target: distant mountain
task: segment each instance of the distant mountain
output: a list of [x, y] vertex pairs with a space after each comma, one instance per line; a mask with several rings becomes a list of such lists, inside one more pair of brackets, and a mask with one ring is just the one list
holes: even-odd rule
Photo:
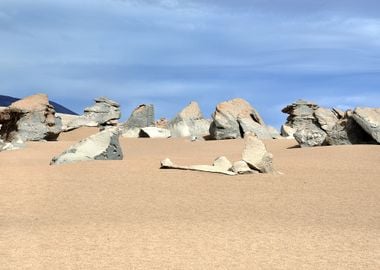
[[[59, 113], [74, 115], [78, 115], [78, 114], [63, 106], [53, 101], [49, 101], [51, 105], [53, 105], [55, 109], [56, 112]], [[11, 97], [10, 96], [0, 95], [0, 107], [7, 107], [12, 103], [19, 100], [19, 98]]]

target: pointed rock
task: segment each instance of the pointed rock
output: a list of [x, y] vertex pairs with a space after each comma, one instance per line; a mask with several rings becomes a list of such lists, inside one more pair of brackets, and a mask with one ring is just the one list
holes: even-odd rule
[[245, 161], [241, 160], [239, 161], [238, 161], [233, 164], [232, 171], [238, 174], [253, 174], [258, 173], [258, 171], [252, 170]]
[[201, 137], [208, 135], [210, 126], [210, 121], [203, 118], [203, 115], [199, 106], [198, 103], [193, 101], [180, 112], [177, 115], [169, 124], [168, 127], [171, 131], [172, 137], [190, 137], [194, 136]]
[[273, 155], [267, 151], [266, 147], [262, 141], [253, 134], [246, 134], [245, 139], [245, 147], [242, 156], [242, 160], [246, 162], [249, 166], [249, 167], [262, 173], [270, 173], [274, 172], [273, 165]]
[[56, 165], [68, 163], [72, 163], [81, 161], [98, 160], [119, 160], [123, 159], [123, 155], [121, 147], [119, 143], [119, 133], [117, 128], [106, 128], [106, 129], [83, 140], [75, 144], [58, 156], [54, 157], [50, 164], [52, 165]]
[[213, 166], [217, 167], [223, 170], [228, 171], [232, 168], [233, 165], [232, 164], [225, 156], [220, 156], [222, 157], [219, 157], [214, 161]]

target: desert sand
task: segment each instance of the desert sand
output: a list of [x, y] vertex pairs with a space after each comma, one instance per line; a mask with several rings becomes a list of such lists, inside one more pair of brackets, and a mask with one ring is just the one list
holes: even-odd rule
[[60, 135], [58, 142], [29, 142], [26, 149], [0, 152], [0, 269], [380, 269], [380, 147], [375, 145], [340, 146], [299, 149], [295, 140], [280, 140], [266, 141], [267, 147], [274, 155], [275, 168], [283, 174], [273, 175], [247, 175], [234, 177], [189, 171], [160, 170], [160, 161], [168, 157], [180, 165], [209, 164], [218, 156], [225, 155], [231, 160], [239, 160], [244, 146], [243, 140], [194, 142], [184, 139], [120, 139], [124, 152], [124, 161], [94, 161], [49, 167], [51, 158], [96, 130], [87, 128]]

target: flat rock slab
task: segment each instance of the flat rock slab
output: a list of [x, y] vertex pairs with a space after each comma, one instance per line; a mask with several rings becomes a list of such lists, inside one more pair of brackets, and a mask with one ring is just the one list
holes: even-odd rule
[[58, 156], [53, 158], [50, 164], [53, 165], [78, 162], [80, 161], [99, 160], [123, 160], [123, 153], [119, 143], [119, 133], [117, 128], [108, 128], [83, 140], [72, 146], [68, 149]]
[[273, 164], [273, 155], [267, 151], [265, 144], [253, 134], [246, 134], [245, 139], [245, 147], [242, 156], [242, 160], [246, 162], [249, 166], [249, 167], [262, 173], [274, 173]]
[[230, 171], [226, 170], [225, 167], [214, 166], [208, 165], [199, 165], [183, 166], [175, 165], [170, 159], [166, 159], [162, 161], [161, 162], [161, 169], [172, 169], [183, 170], [196, 171], [214, 173], [222, 174], [226, 175], [233, 176], [237, 175], [237, 173]]

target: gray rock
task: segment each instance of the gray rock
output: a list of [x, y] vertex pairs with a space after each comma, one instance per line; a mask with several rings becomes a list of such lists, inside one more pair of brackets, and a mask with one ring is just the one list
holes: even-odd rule
[[356, 122], [378, 143], [380, 143], [380, 108], [356, 108], [353, 113], [353, 117]]
[[105, 97], [100, 97], [95, 99], [95, 103], [93, 106], [85, 108], [83, 115], [74, 118], [66, 124], [66, 129], [67, 131], [75, 129], [83, 126], [92, 127], [97, 127], [103, 125], [114, 126], [121, 117], [120, 106], [118, 103]]
[[273, 164], [273, 155], [267, 151], [265, 144], [256, 136], [248, 133], [245, 137], [245, 147], [242, 156], [242, 160], [246, 162], [249, 166], [249, 167], [262, 173], [274, 173]]
[[49, 103], [47, 95], [43, 94], [35, 94], [37, 95], [30, 96], [13, 103], [7, 108], [0, 112], [0, 123], [1, 125], [0, 136], [3, 141], [11, 143], [18, 140], [27, 141], [56, 140], [61, 131], [61, 119], [55, 116], [55, 111], [52, 105]]
[[291, 127], [286, 124], [284, 124], [283, 126], [282, 124], [281, 131], [281, 136], [282, 136], [289, 139], [294, 139], [294, 133], [298, 130], [295, 130], [295, 129]]
[[320, 126], [323, 130], [327, 132], [332, 130], [336, 125], [338, 121], [338, 117], [336, 113], [332, 110], [324, 108], [317, 108], [314, 113], [317, 120]]
[[327, 134], [323, 130], [316, 127], [312, 127], [314, 128], [307, 128], [298, 130], [294, 135], [294, 137], [298, 143], [301, 147], [312, 147], [325, 145], [326, 143]]
[[161, 161], [161, 169], [170, 169], [185, 170], [196, 171], [214, 173], [227, 175], [232, 176], [236, 175], [236, 173], [224, 169], [219, 166], [201, 165], [182, 166], [176, 165], [169, 159], [164, 159], [166, 160]]
[[346, 145], [357, 144], [370, 143], [374, 143], [372, 137], [363, 130], [361, 126], [358, 125], [352, 117], [345, 117], [337, 122], [337, 123], [332, 129], [327, 132], [328, 135], [326, 139], [327, 144], [332, 145]]
[[119, 133], [118, 129], [113, 127], [114, 128], [108, 128], [81, 141], [72, 146], [67, 150], [58, 156], [53, 158], [50, 164], [55, 165], [78, 162], [82, 161], [97, 160], [123, 160], [123, 155], [121, 147], [119, 143]]
[[193, 101], [186, 107], [180, 112], [177, 115], [168, 125], [168, 127], [171, 131], [172, 137], [193, 137], [191, 136], [203, 137], [209, 135], [209, 130], [211, 122], [210, 120], [204, 119], [203, 115], [197, 102]]
[[224, 102], [217, 105], [216, 109], [212, 117], [213, 121], [210, 127], [210, 135], [212, 139], [222, 140], [223, 139], [235, 139], [244, 137], [244, 134], [248, 132], [253, 132], [258, 135], [262, 139], [270, 139], [272, 137], [259, 113], [245, 100], [239, 98]]
[[132, 113], [127, 122], [124, 124], [127, 129], [134, 128], [141, 128], [150, 127], [155, 125], [154, 112], [154, 107], [152, 104], [146, 105], [147, 104], [142, 104], [137, 107]]
[[139, 133], [139, 137], [142, 138], [169, 138], [171, 135], [170, 131], [167, 129], [160, 128], [154, 127], [145, 127], [147, 128], [142, 128]]

